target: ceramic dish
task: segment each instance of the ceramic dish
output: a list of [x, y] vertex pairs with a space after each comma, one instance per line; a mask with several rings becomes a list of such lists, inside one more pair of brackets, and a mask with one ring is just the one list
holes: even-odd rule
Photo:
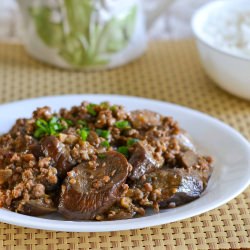
[[236, 131], [227, 125], [209, 116], [187, 108], [172, 104], [143, 98], [112, 95], [68, 95], [66, 96], [55, 96], [32, 99], [6, 104], [0, 106], [0, 118], [1, 122], [0, 131], [1, 134], [8, 131], [17, 118], [22, 117], [30, 117], [33, 110], [37, 107], [47, 105], [52, 107], [55, 111], [59, 110], [62, 106], [68, 108], [74, 105], [79, 105], [84, 99], [93, 103], [99, 103], [107, 100], [114, 104], [119, 104], [124, 105], [126, 109], [131, 110], [136, 109], [149, 109], [168, 116], [172, 116], [179, 122], [182, 127], [190, 133], [201, 152], [214, 157], [214, 169], [207, 188], [200, 198], [188, 204], [172, 209], [162, 209], [158, 215], [150, 211], [143, 217], [125, 220], [96, 222], [90, 221], [67, 221], [56, 213], [42, 217], [36, 217], [28, 216], [9, 211], [4, 209], [0, 209], [0, 221], [20, 226], [50, 230], [74, 232], [99, 232], [125, 230], [157, 225], [176, 221], [191, 217], [208, 211], [217, 207], [227, 202], [235, 197], [243, 191], [250, 183], [250, 147], [248, 141]]
[[[197, 10], [192, 19], [192, 29], [196, 38], [196, 42], [201, 61], [202, 64], [207, 74], [222, 88], [234, 95], [250, 100], [250, 81], [249, 83], [250, 73], [249, 69], [250, 65], [250, 58], [235, 54], [234, 51], [226, 50], [221, 46], [211, 43], [211, 36], [206, 31], [204, 27], [208, 20], [213, 19], [213, 13], [219, 13], [220, 19], [222, 18], [226, 12], [230, 10], [229, 15], [232, 11], [236, 13], [244, 10], [249, 14], [250, 6], [248, 0], [229, 1], [223, 0], [218, 1], [213, 1], [203, 6], [198, 10]], [[227, 29], [233, 29], [229, 25]], [[218, 20], [219, 23], [222, 20]]]

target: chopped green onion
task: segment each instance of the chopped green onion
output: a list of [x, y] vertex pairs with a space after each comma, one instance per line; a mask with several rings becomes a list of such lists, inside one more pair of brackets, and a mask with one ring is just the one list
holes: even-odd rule
[[128, 148], [127, 146], [121, 146], [119, 147], [118, 147], [117, 151], [122, 154], [126, 157], [128, 157], [129, 153]]
[[108, 109], [109, 107], [109, 103], [107, 102], [101, 102], [100, 105], [100, 107], [104, 109]]
[[127, 145], [129, 147], [131, 146], [140, 140], [136, 138], [130, 138], [129, 140], [128, 138]]
[[106, 158], [106, 155], [104, 154], [98, 154], [98, 156], [101, 160], [102, 159]]
[[91, 103], [87, 105], [86, 108], [89, 114], [93, 115], [91, 116], [96, 116], [97, 114], [94, 108], [96, 107], [96, 104], [93, 104]]
[[49, 120], [49, 124], [56, 124], [58, 122], [58, 118], [57, 117], [53, 117]]
[[56, 117], [52, 117], [49, 121], [49, 134], [52, 135], [57, 135], [57, 131], [58, 132], [64, 129], [64, 127], [59, 123], [59, 119]]
[[120, 129], [126, 129], [131, 127], [130, 123], [129, 122], [125, 120], [120, 120], [122, 121], [117, 121], [115, 124], [116, 127]]
[[89, 129], [87, 128], [83, 128], [79, 130], [79, 132], [80, 136], [83, 141], [86, 141], [89, 134]]
[[60, 121], [63, 121], [67, 123], [68, 127], [73, 125], [73, 121], [72, 121], [68, 119], [62, 118], [60, 118]]
[[37, 119], [35, 123], [37, 127], [37, 128], [34, 133], [34, 137], [39, 139], [40, 138], [45, 135], [49, 134], [49, 129], [48, 122], [42, 119], [38, 119], [38, 121]]
[[36, 123], [37, 127], [42, 128], [47, 128], [48, 124], [47, 121], [46, 121], [42, 119], [38, 119], [37, 121], [36, 119]]
[[83, 127], [87, 127], [87, 122], [84, 120], [78, 120], [77, 123]]
[[43, 119], [37, 119], [35, 123], [37, 127], [37, 128], [34, 133], [34, 137], [38, 138], [38, 139], [42, 137], [42, 136], [49, 135], [56, 135], [65, 128], [60, 122], [60, 119], [56, 117], [52, 117], [49, 121], [47, 121]]
[[106, 130], [98, 129], [96, 129], [96, 133], [101, 137], [102, 137], [106, 139], [108, 139], [109, 135], [110, 135], [110, 131]]
[[109, 148], [107, 147], [110, 147], [110, 145], [108, 141], [103, 141], [102, 143], [101, 141], [101, 146]]
[[117, 107], [118, 106], [114, 105], [110, 107], [110, 110], [113, 111], [113, 112], [117, 110]]
[[40, 138], [46, 134], [46, 131], [42, 130], [44, 129], [39, 128], [35, 130], [34, 135], [35, 138]]

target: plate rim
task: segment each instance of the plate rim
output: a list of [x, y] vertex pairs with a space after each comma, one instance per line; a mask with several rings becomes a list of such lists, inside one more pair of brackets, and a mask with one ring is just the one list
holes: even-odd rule
[[[250, 184], [250, 177], [247, 183], [247, 181], [236, 191], [225, 199], [224, 199], [219, 202], [211, 204], [205, 209], [196, 209], [195, 212], [191, 212], [181, 213], [181, 216], [177, 215], [175, 219], [168, 218], [164, 220], [156, 214], [154, 215], [154, 220], [148, 220], [143, 217], [135, 218], [127, 220], [121, 220], [122, 224], [117, 223], [114, 227], [114, 221], [97, 222], [89, 221], [65, 221], [42, 218], [32, 216], [28, 216], [9, 211], [4, 209], [0, 209], [0, 221], [6, 223], [14, 225], [45, 230], [75, 232], [101, 232], [137, 229], [151, 226], [155, 226], [167, 223], [175, 222], [196, 216], [214, 209], [228, 202], [233, 199], [245, 190]], [[75, 97], [85, 99], [83, 98], [97, 97], [105, 99], [111, 98], [117, 98], [125, 100], [123, 101], [128, 101], [128, 99], [156, 103], [160, 105], [166, 105], [171, 108], [180, 109], [186, 112], [191, 113], [197, 116], [201, 116], [217, 125], [222, 126], [244, 144], [250, 155], [250, 144], [246, 138], [238, 131], [227, 124], [218, 119], [200, 111], [173, 103], [161, 100], [147, 98], [136, 96], [109, 94], [91, 94], [71, 94], [57, 95], [39, 96], [39, 97], [23, 99], [6, 103], [0, 104], [0, 111], [4, 108], [9, 106], [9, 107], [24, 103], [55, 98], [59, 99], [64, 98], [73, 98]], [[16, 216], [4, 218], [4, 214], [8, 215], [10, 213], [14, 213]], [[249, 164], [246, 168], [250, 168]], [[37, 226], [38, 222], [40, 226]], [[248, 164], [250, 163], [250, 158]], [[18, 217], [18, 220], [15, 218]]]

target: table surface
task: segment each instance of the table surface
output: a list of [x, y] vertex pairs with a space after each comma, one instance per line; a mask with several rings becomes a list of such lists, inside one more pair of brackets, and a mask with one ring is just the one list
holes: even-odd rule
[[[241, 132], [246, 138], [250, 139], [250, 103], [228, 94], [216, 86], [205, 74], [200, 64], [193, 40], [176, 41], [151, 43], [146, 54], [137, 60], [125, 66], [108, 71], [90, 72], [65, 71], [37, 62], [28, 56], [21, 45], [0, 44], [0, 104], [16, 100], [40, 96], [76, 93], [104, 93], [140, 96], [172, 102], [202, 111], [220, 119]], [[97, 233], [72, 233], [37, 230], [0, 223], [0, 249], [92, 249], [181, 249], [209, 249], [250, 248], [250, 187], [239, 196], [225, 205], [206, 213], [181, 221], [149, 228], [117, 232]]]

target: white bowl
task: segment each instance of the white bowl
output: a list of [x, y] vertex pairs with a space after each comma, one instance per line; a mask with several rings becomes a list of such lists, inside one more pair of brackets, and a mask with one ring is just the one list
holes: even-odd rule
[[205, 5], [198, 10], [197, 10], [192, 19], [192, 29], [195, 35], [197, 47], [199, 52], [201, 61], [207, 74], [221, 87], [231, 93], [240, 97], [250, 100], [250, 58], [245, 57], [233, 54], [233, 52], [224, 50], [221, 48], [211, 43], [211, 42], [203, 27], [205, 22], [210, 18], [212, 14], [218, 11], [222, 14], [228, 7], [232, 9], [248, 8], [250, 12], [250, 4], [249, 0], [238, 0], [236, 1], [220, 0]]

